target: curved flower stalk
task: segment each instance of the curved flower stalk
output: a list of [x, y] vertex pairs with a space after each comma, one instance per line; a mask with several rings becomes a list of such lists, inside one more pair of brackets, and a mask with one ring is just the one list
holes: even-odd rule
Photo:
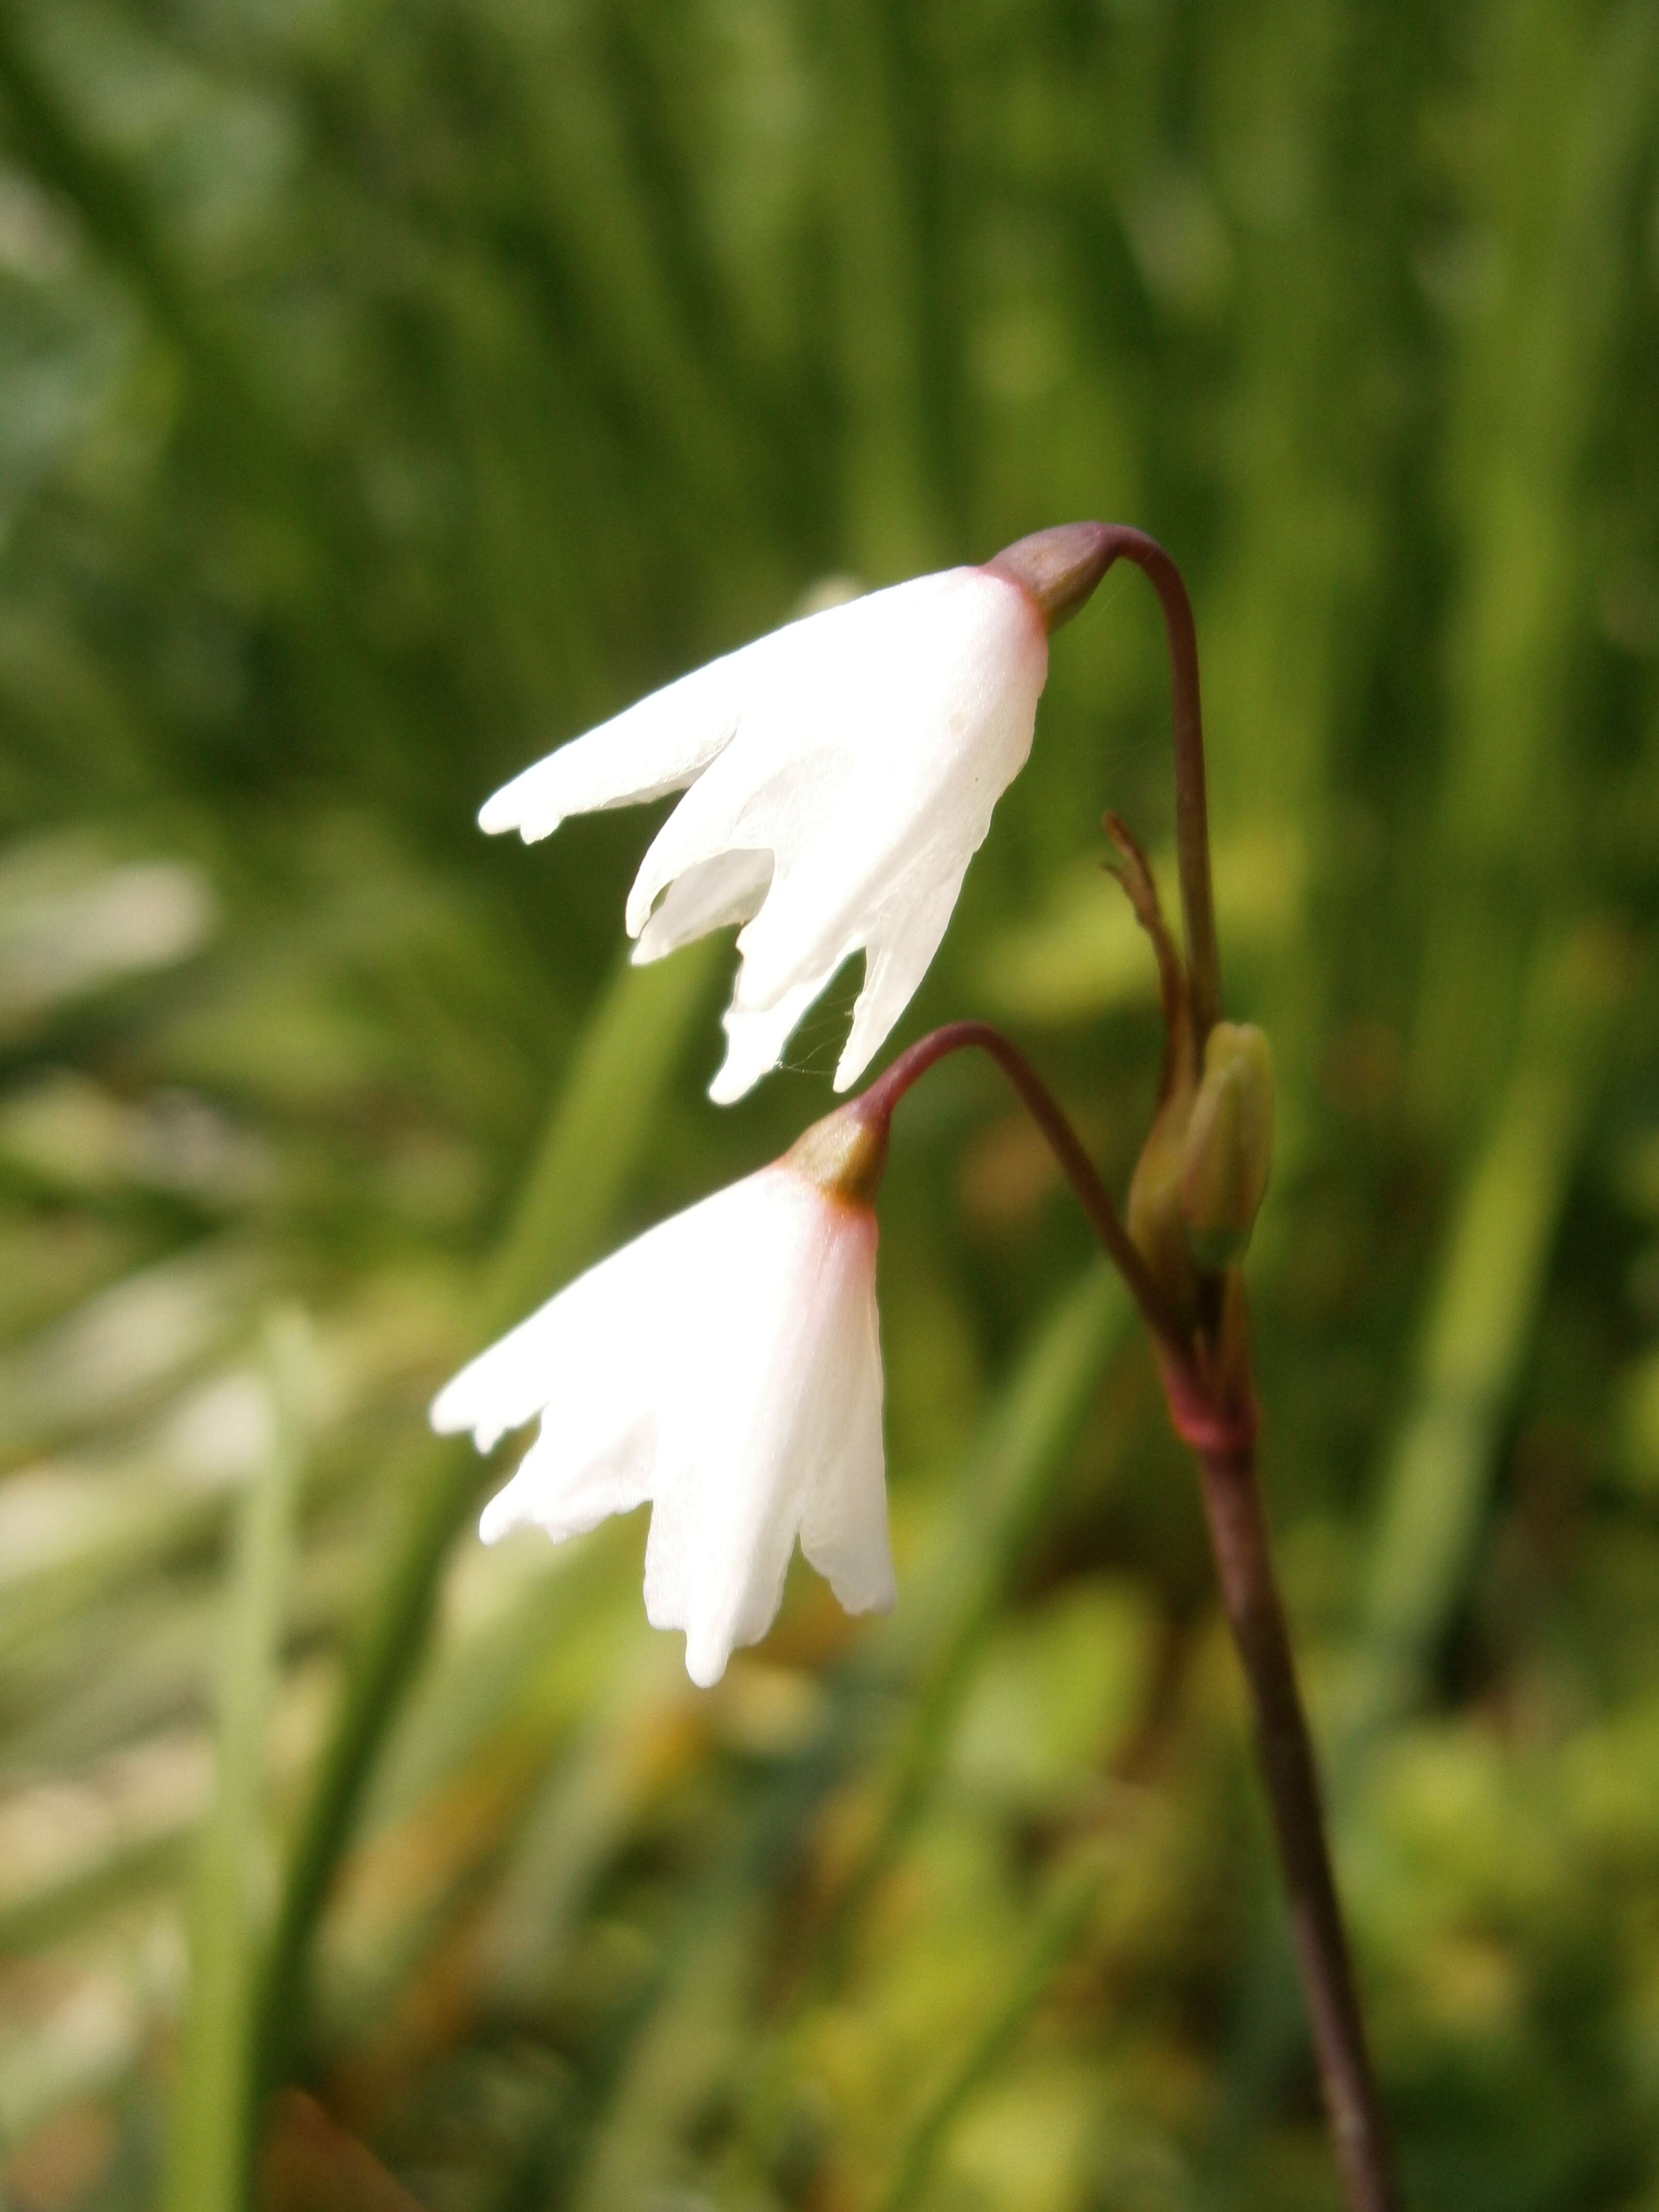
[[969, 860], [987, 835], [994, 803], [1027, 759], [1048, 664], [1048, 633], [1079, 603], [1075, 573], [1088, 567], [1093, 542], [1075, 545], [1056, 578], [967, 566], [919, 578], [797, 621], [678, 680], [529, 768], [483, 805], [480, 826], [537, 842], [573, 813], [635, 804], [690, 787], [648, 849], [628, 900], [625, 922], [639, 961], [653, 960], [722, 925], [741, 922], [739, 971], [726, 1022], [727, 1054], [709, 1090], [717, 1103], [737, 1100], [778, 1062], [790, 1034], [848, 957], [862, 950], [866, 970], [835, 1082], [846, 1090], [868, 1065], [920, 984], [945, 931]]
[[758, 1642], [775, 1619], [795, 1539], [849, 1613], [890, 1609], [896, 1593], [888, 1543], [881, 1419], [883, 1383], [875, 1297], [876, 1224], [871, 1200], [885, 1146], [866, 1124], [833, 1115], [781, 1159], [663, 1222], [578, 1279], [462, 1370], [434, 1400], [430, 1419], [440, 1432], [471, 1431], [480, 1450], [539, 1415], [539, 1434], [514, 1477], [483, 1511], [479, 1531], [487, 1542], [528, 1525], [560, 1541], [648, 1501], [653, 1505], [645, 1566], [645, 1609], [653, 1626], [685, 1632], [687, 1673], [702, 1687], [720, 1680], [733, 1648]]

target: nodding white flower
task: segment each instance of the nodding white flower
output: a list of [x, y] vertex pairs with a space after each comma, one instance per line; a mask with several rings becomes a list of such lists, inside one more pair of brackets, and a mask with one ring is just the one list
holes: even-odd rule
[[857, 1103], [820, 1123], [785, 1158], [662, 1223], [581, 1276], [461, 1371], [434, 1400], [430, 1419], [441, 1433], [471, 1430], [480, 1449], [539, 1414], [538, 1436], [512, 1480], [483, 1511], [479, 1532], [487, 1542], [529, 1524], [560, 1541], [648, 1500], [653, 1504], [644, 1568], [646, 1613], [654, 1627], [684, 1630], [689, 1675], [704, 1687], [720, 1679], [733, 1648], [759, 1641], [775, 1618], [795, 1538], [848, 1613], [889, 1609], [896, 1594], [887, 1533], [881, 1418], [883, 1384], [875, 1296], [876, 1221], [871, 1200], [886, 1139], [859, 1120]]
[[741, 965], [726, 1023], [729, 1048], [709, 1094], [721, 1103], [738, 1099], [778, 1062], [791, 1031], [851, 953], [865, 952], [866, 973], [835, 1084], [844, 1090], [863, 1072], [914, 994], [945, 933], [969, 860], [987, 835], [994, 803], [1027, 758], [1048, 663], [1047, 636], [1097, 581], [1099, 525], [1073, 525], [1023, 541], [988, 565], [927, 575], [799, 620], [674, 682], [526, 769], [484, 804], [480, 826], [538, 841], [570, 814], [635, 803], [690, 787], [648, 849], [628, 900], [625, 922], [639, 962], [654, 960], [720, 926], [738, 921]]

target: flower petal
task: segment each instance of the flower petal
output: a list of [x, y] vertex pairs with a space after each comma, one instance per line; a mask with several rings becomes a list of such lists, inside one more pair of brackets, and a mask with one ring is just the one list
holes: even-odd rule
[[776, 728], [763, 717], [746, 722], [725, 753], [701, 776], [663, 824], [643, 858], [625, 904], [624, 924], [629, 935], [640, 935], [660, 893], [678, 878], [733, 849], [763, 851], [775, 858], [788, 848], [786, 830], [793, 811], [804, 802], [823, 814], [826, 787], [837, 775], [845, 781], [845, 764], [833, 749], [822, 748], [809, 757], [775, 760]]
[[755, 1179], [751, 1176], [666, 1219], [580, 1275], [462, 1369], [438, 1394], [428, 1413], [432, 1427], [443, 1435], [471, 1429], [478, 1449], [489, 1451], [502, 1435], [550, 1407], [604, 1402], [622, 1408], [640, 1404], [647, 1385], [637, 1348], [642, 1324], [696, 1291], [697, 1255], [722, 1240], [708, 1235], [705, 1216], [714, 1209], [729, 1210]]
[[769, 1007], [753, 1011], [739, 1006], [736, 996], [722, 1019], [728, 1038], [726, 1057], [709, 1085], [708, 1096], [716, 1103], [731, 1103], [741, 1097], [779, 1063], [787, 1039], [827, 985], [842, 960], [838, 957], [825, 973], [806, 975]]
[[[486, 1509], [479, 1527], [487, 1541], [528, 1523], [559, 1540], [649, 1499], [654, 1504], [646, 1561], [646, 1609], [653, 1624], [685, 1632], [687, 1670], [702, 1685], [719, 1679], [735, 1645], [758, 1641], [775, 1619], [797, 1535], [848, 1607], [865, 1610], [891, 1602], [880, 1439], [881, 1370], [874, 1302], [875, 1220], [867, 1207], [834, 1195], [791, 1158], [763, 1170], [660, 1224], [578, 1279], [463, 1370], [434, 1403], [432, 1419], [442, 1430], [471, 1428], [483, 1445], [539, 1411], [538, 1437], [510, 1482]], [[787, 1006], [752, 1018], [787, 1022], [797, 1010]]]
[[665, 957], [715, 928], [750, 919], [763, 902], [773, 873], [774, 860], [769, 850], [726, 849], [678, 874], [641, 931], [632, 957], [635, 964], [644, 964]]
[[726, 1024], [731, 1043], [710, 1095], [723, 1103], [738, 1097], [777, 1061], [790, 1031], [850, 951], [866, 950], [866, 978], [836, 1080], [848, 1085], [890, 1032], [938, 945], [969, 859], [986, 836], [995, 801], [1026, 758], [1048, 659], [1046, 625], [1029, 592], [995, 569], [962, 568], [910, 580], [793, 623], [674, 683], [526, 770], [485, 805], [479, 819], [487, 830], [517, 828], [527, 841], [547, 835], [568, 812], [629, 803], [690, 786], [647, 851], [627, 902], [626, 923], [641, 962], [657, 958], [704, 932], [738, 921], [743, 961]]
[[849, 1613], [890, 1610], [896, 1601], [896, 1583], [890, 1547], [882, 1428], [883, 1378], [872, 1270], [865, 1280], [848, 1283], [833, 1350], [827, 1346], [818, 1370], [826, 1400], [817, 1413], [821, 1441], [805, 1501], [800, 1532], [801, 1550], [811, 1565], [829, 1581], [838, 1602]]
[[648, 1414], [632, 1419], [620, 1433], [599, 1439], [575, 1437], [563, 1421], [544, 1416], [539, 1436], [510, 1481], [486, 1506], [479, 1522], [479, 1537], [489, 1545], [519, 1528], [534, 1525], [556, 1542], [588, 1531], [611, 1515], [632, 1510], [649, 1498], [656, 1459], [656, 1424]]
[[487, 1452], [508, 1431], [542, 1413], [562, 1375], [571, 1369], [582, 1372], [586, 1346], [604, 1338], [597, 1309], [608, 1302], [596, 1268], [562, 1291], [460, 1370], [434, 1398], [428, 1415], [432, 1427], [442, 1435], [471, 1430], [477, 1449]]
[[[795, 787], [781, 776], [765, 831], [755, 823], [751, 842], [769, 836], [778, 860], [767, 900], [738, 938], [744, 963], [735, 1003], [745, 1008], [766, 1008], [806, 972], [823, 972], [832, 949], [873, 945], [879, 934], [919, 944], [927, 932], [904, 927], [904, 908], [933, 905], [946, 882], [958, 888], [969, 860], [988, 834], [995, 802], [1028, 757], [1047, 664], [1046, 638], [1018, 591], [971, 572], [952, 572], [928, 615], [943, 674], [927, 656], [896, 666], [884, 696], [866, 702], [840, 775], [827, 776], [811, 755], [812, 775]], [[862, 1054], [861, 1066], [891, 1027], [927, 964], [904, 959], [910, 983]], [[720, 765], [723, 781], [739, 769], [738, 747]], [[935, 950], [945, 926], [930, 912], [927, 919]]]
[[896, 1024], [920, 985], [946, 932], [967, 866], [966, 858], [944, 881], [915, 901], [896, 902], [875, 925], [867, 945], [865, 981], [855, 1003], [850, 1030], [836, 1073], [835, 1089], [844, 1091], [859, 1078]]
[[526, 844], [545, 838], [570, 814], [644, 802], [691, 783], [724, 749], [737, 726], [744, 659], [755, 648], [746, 647], [684, 676], [535, 763], [495, 793], [479, 811], [479, 827], [492, 834], [517, 829]]
[[834, 1346], [846, 1333], [842, 1325], [848, 1275], [862, 1277], [866, 1304], [873, 1299], [874, 1219], [830, 1199], [791, 1168], [770, 1169], [769, 1243], [726, 1325], [743, 1345], [743, 1369], [712, 1362], [683, 1375], [684, 1391], [663, 1428], [659, 1479], [646, 1559], [646, 1606], [652, 1624], [685, 1631], [687, 1672], [704, 1687], [720, 1677], [733, 1648], [759, 1641], [775, 1620], [825, 1435], [823, 1416], [836, 1401]]
[[687, 1674], [701, 1687], [709, 1687], [722, 1677], [732, 1650], [761, 1641], [777, 1614], [802, 1509], [801, 1485], [777, 1450], [762, 1450], [729, 1474], [742, 1494], [722, 1502], [710, 1495], [714, 1470], [689, 1468], [659, 1495], [653, 1508], [645, 1561], [645, 1606], [652, 1626], [685, 1632]]

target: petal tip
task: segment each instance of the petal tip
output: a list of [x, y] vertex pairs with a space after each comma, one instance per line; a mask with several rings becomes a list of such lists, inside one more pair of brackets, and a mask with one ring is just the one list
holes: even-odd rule
[[747, 1069], [740, 1064], [734, 1066], [729, 1054], [727, 1059], [710, 1082], [707, 1093], [711, 1102], [721, 1106], [732, 1104], [742, 1099], [758, 1082], [768, 1069]]
[[511, 1497], [510, 1487], [490, 1500], [481, 1512], [477, 1526], [479, 1540], [487, 1546], [493, 1546], [522, 1525], [525, 1516]]
[[477, 827], [486, 835], [501, 835], [516, 830], [526, 845], [543, 841], [557, 830], [565, 817], [562, 811], [544, 805], [538, 806], [528, 793], [520, 793], [516, 781], [492, 795], [477, 811]]
[[708, 1645], [697, 1644], [688, 1636], [685, 1659], [687, 1674], [696, 1687], [705, 1690], [711, 1689], [721, 1680], [726, 1671], [730, 1654]]
[[471, 1425], [457, 1407], [453, 1382], [441, 1390], [432, 1401], [428, 1410], [428, 1425], [435, 1434], [446, 1436], [460, 1433]]
[[428, 1425], [440, 1436], [456, 1436], [471, 1431], [476, 1451], [486, 1455], [491, 1452], [514, 1421], [502, 1421], [489, 1412], [482, 1412], [470, 1395], [462, 1395], [458, 1386], [471, 1379], [466, 1370], [436, 1395], [428, 1411]]

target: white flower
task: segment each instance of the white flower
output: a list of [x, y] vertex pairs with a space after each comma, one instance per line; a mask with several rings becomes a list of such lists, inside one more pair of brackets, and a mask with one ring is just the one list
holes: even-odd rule
[[626, 905], [637, 961], [654, 960], [719, 926], [741, 921], [741, 967], [725, 1023], [730, 1043], [709, 1095], [723, 1103], [739, 1097], [778, 1062], [790, 1033], [849, 955], [865, 952], [866, 973], [835, 1084], [845, 1090], [867, 1066], [919, 985], [949, 922], [969, 859], [986, 837], [994, 803], [1027, 758], [1047, 667], [1049, 615], [1040, 593], [992, 566], [932, 574], [799, 620], [673, 683], [527, 769], [485, 803], [478, 819], [487, 831], [518, 830], [527, 843], [549, 836], [569, 814], [635, 803], [691, 787], [648, 849]]
[[787, 1157], [661, 1224], [583, 1275], [465, 1368], [437, 1396], [430, 1419], [441, 1432], [471, 1430], [480, 1450], [539, 1413], [539, 1434], [514, 1476], [483, 1511], [479, 1531], [487, 1542], [529, 1523], [559, 1541], [649, 1500], [653, 1507], [646, 1556], [644, 1601], [652, 1625], [685, 1632], [688, 1674], [704, 1687], [720, 1680], [732, 1649], [762, 1638], [776, 1615], [794, 1539], [849, 1613], [889, 1609], [896, 1595], [887, 1534], [881, 1415], [883, 1389], [875, 1297], [876, 1220], [870, 1205], [814, 1171], [811, 1154]]

